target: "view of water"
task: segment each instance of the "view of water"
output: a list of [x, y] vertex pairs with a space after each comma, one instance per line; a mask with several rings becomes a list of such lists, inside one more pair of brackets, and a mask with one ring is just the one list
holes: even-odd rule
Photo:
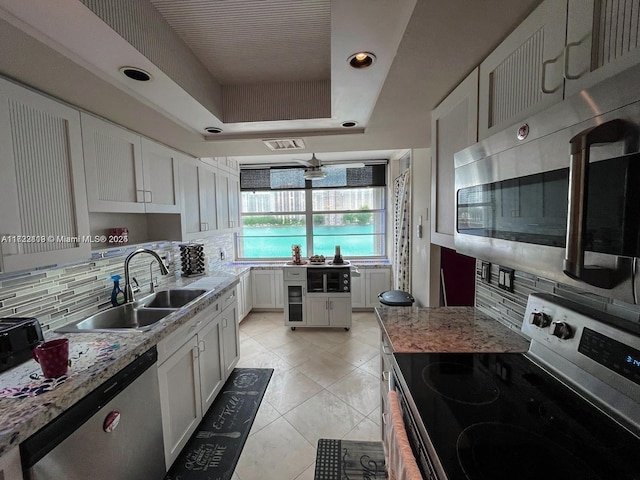
[[[343, 225], [341, 226], [314, 226], [314, 254], [332, 258], [336, 245], [340, 245], [343, 257], [382, 255], [382, 237], [373, 234], [374, 225]], [[304, 226], [271, 227], [248, 227], [244, 226], [239, 240], [244, 252], [240, 252], [241, 256], [247, 258], [291, 257], [291, 245], [296, 244], [301, 245], [301, 256], [307, 257]]]

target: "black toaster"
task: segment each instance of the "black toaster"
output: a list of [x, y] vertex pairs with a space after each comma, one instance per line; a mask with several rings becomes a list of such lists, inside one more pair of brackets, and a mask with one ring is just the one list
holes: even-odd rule
[[26, 361], [32, 357], [32, 352], [33, 348], [44, 340], [41, 326], [36, 318], [0, 318], [0, 372], [9, 369]]

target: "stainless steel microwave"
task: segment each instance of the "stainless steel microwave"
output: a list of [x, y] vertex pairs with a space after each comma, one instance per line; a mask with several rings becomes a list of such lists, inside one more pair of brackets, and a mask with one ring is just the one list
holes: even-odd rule
[[638, 303], [636, 280], [637, 260], [640, 255], [640, 115], [640, 65], [568, 99], [455, 155], [456, 228], [454, 233], [456, 250], [467, 255], [527, 272], [630, 303]]

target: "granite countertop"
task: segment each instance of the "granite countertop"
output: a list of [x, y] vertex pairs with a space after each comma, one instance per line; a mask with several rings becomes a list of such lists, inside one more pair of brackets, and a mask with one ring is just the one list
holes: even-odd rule
[[390, 345], [394, 352], [417, 353], [444, 353], [451, 352], [458, 353], [481, 352], [527, 352], [530, 342], [511, 329], [473, 307], [451, 307], [429, 308], [407, 307], [380, 307], [375, 309], [379, 323], [384, 333], [390, 341]]
[[[83, 366], [81, 370], [74, 371], [74, 363], [69, 369], [69, 375], [66, 381], [53, 389], [39, 395], [22, 398], [0, 398], [0, 456], [16, 446], [92, 391], [143, 353], [163, 339], [234, 287], [238, 282], [237, 276], [224, 272], [216, 272], [203, 277], [178, 279], [166, 288], [180, 287], [205, 289], [209, 291], [197, 301], [189, 304], [161, 320], [151, 329], [145, 332], [140, 331], [105, 333], [71, 333], [59, 334], [52, 332], [45, 332], [45, 340], [63, 336], [70, 339], [70, 351], [81, 346], [110, 344], [118, 346], [96, 360], [93, 364]], [[0, 388], [11, 387], [15, 379], [17, 368], [0, 373]], [[27, 366], [33, 363], [33, 371], [41, 372], [35, 361], [29, 359]], [[80, 370], [81, 361], [75, 367]]]

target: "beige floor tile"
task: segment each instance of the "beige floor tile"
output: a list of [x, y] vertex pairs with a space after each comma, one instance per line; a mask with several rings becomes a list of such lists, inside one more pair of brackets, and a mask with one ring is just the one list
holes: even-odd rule
[[267, 332], [277, 327], [277, 325], [275, 322], [265, 318], [258, 315], [251, 314], [247, 316], [243, 322], [241, 322], [239, 328], [242, 333], [249, 336], [255, 336], [256, 334], [263, 333]]
[[315, 446], [320, 438], [341, 438], [349, 432], [366, 417], [327, 390], [322, 391], [288, 413], [283, 416], [299, 432], [306, 438], [309, 443]]
[[342, 438], [348, 440], [371, 441], [381, 441], [381, 427], [368, 418], [364, 418], [361, 422], [357, 424], [354, 428]]
[[372, 327], [362, 329], [354, 333], [354, 338], [366, 344], [379, 348], [380, 342], [381, 341], [379, 329], [378, 327]]
[[263, 399], [255, 418], [249, 434], [252, 435], [256, 433], [280, 417], [282, 415], [265, 399]]
[[295, 332], [292, 332], [289, 328], [282, 326], [269, 331], [257, 334], [251, 338], [264, 346], [273, 349], [296, 341]]
[[356, 366], [360, 366], [379, 354], [379, 349], [364, 343], [354, 338], [352, 338], [345, 342], [329, 349], [328, 351]]
[[301, 475], [296, 478], [296, 480], [314, 480], [315, 476], [315, 462], [309, 466]]
[[275, 354], [268, 350], [255, 352], [247, 355], [244, 354], [241, 346], [241, 355], [237, 365], [238, 368], [273, 368], [275, 372], [282, 372], [290, 370], [293, 366], [289, 364], [284, 360]]
[[326, 388], [346, 403], [366, 416], [380, 405], [380, 384], [375, 376], [360, 369], [355, 369], [337, 382]]
[[235, 470], [241, 480], [294, 480], [315, 461], [315, 448], [283, 418], [279, 418], [258, 432], [248, 438]]
[[245, 333], [241, 330], [239, 332], [239, 342], [241, 343], [250, 338], [251, 338], [250, 336]]
[[280, 414], [284, 414], [294, 408], [298, 406], [322, 390], [322, 386], [295, 369], [284, 372], [274, 372], [264, 397]]
[[248, 356], [258, 352], [266, 352], [270, 351], [263, 345], [255, 340], [254, 337], [247, 337], [242, 341], [240, 343], [240, 352], [241, 356]]
[[316, 382], [326, 388], [337, 381], [356, 368], [355, 366], [331, 353], [325, 351], [319, 353], [312, 358], [296, 367], [297, 370], [303, 373]]
[[299, 333], [305, 334], [305, 339], [318, 346], [327, 350], [337, 345], [342, 344], [347, 341], [352, 337], [352, 332], [348, 330], [348, 332], [341, 328], [311, 328]]
[[318, 356], [324, 350], [302, 339], [298, 339], [295, 341], [273, 349], [273, 352], [295, 367], [309, 360]]
[[359, 366], [359, 368], [379, 378], [381, 374], [381, 361], [378, 347], [378, 354], [374, 357], [370, 359], [370, 360]]
[[367, 417], [379, 426], [381, 426], [382, 421], [381, 414], [381, 407], [379, 404], [378, 407]]

